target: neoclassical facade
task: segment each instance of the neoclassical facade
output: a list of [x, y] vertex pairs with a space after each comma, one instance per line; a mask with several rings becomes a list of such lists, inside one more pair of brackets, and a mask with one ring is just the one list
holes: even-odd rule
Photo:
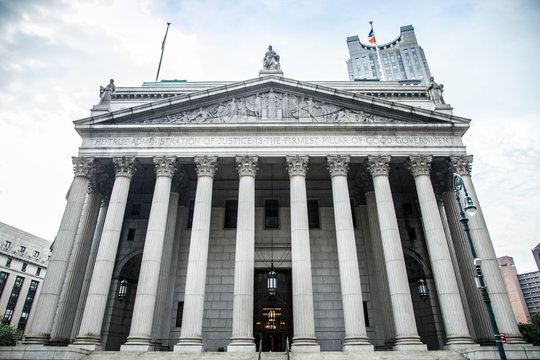
[[[284, 77], [280, 71], [265, 70], [257, 78], [239, 82], [163, 82], [111, 89], [89, 117], [74, 122], [83, 142], [74, 160], [74, 177], [35, 315], [24, 341], [27, 346], [55, 344], [94, 350], [202, 352], [207, 351], [247, 352], [284, 350], [289, 341], [293, 352], [405, 350], [436, 350], [478, 351], [480, 345], [494, 345], [488, 317], [475, 283], [472, 259], [450, 183], [452, 173], [460, 173], [479, 212], [470, 219], [471, 234], [482, 265], [499, 329], [507, 335], [508, 347], [525, 348], [511, 308], [471, 176], [472, 156], [467, 153], [461, 138], [469, 126], [469, 119], [453, 115], [451, 106], [432, 103], [427, 94], [427, 87], [416, 82], [303, 82]], [[419, 294], [419, 282], [428, 289]]]

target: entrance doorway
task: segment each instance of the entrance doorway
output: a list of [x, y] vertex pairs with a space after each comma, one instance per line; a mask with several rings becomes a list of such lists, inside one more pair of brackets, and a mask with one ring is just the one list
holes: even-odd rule
[[293, 334], [292, 292], [291, 273], [290, 269], [275, 269], [277, 276], [277, 291], [275, 295], [270, 295], [267, 290], [268, 269], [263, 270], [255, 270], [254, 302], [254, 334], [257, 352], [262, 345], [262, 352], [284, 352], [286, 349], [287, 339], [291, 342]]

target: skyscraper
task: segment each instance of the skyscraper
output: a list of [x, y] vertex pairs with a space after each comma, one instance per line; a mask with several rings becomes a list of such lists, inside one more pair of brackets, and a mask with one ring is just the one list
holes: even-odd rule
[[384, 44], [378, 44], [381, 64], [379, 65], [375, 46], [362, 43], [357, 35], [348, 37], [347, 42], [350, 58], [347, 62], [348, 73], [350, 80], [359, 79], [382, 79], [381, 65], [384, 70], [385, 79], [389, 81], [410, 80], [418, 80], [423, 83], [427, 83], [431, 75], [424, 51], [418, 44], [412, 24], [400, 27], [400, 35], [394, 40]]

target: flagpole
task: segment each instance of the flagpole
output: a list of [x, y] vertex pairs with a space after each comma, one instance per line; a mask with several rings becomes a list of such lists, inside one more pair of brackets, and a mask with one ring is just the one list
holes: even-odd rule
[[158, 80], [159, 75], [163, 57], [165, 45], [169, 27], [171, 23], [169, 22], [167, 22], [167, 27], [163, 42], [162, 44], [161, 53], [160, 59], [156, 76], [155, 82], [159, 81]]
[[[382, 68], [382, 63], [376, 39], [375, 35], [374, 37], [375, 43], [375, 47], [377, 55], [379, 65], [381, 72], [382, 80], [385, 81], [387, 81], [386, 80], [383, 67]], [[374, 35], [373, 26], [373, 21], [370, 21], [371, 29], [373, 32]]]

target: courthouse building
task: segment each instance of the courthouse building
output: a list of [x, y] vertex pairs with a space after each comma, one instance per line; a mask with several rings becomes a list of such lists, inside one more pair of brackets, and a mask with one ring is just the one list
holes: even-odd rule
[[270, 47], [259, 75], [246, 81], [213, 82], [161, 81], [134, 87], [115, 87], [113, 81], [103, 90], [100, 103], [93, 107], [91, 116], [74, 122], [83, 144], [73, 161], [75, 174], [35, 316], [23, 344], [29, 349], [36, 345], [68, 345], [72, 349], [140, 351], [211, 352], [284, 351], [289, 341], [293, 352], [403, 350], [425, 351], [439, 349], [495, 354], [488, 316], [474, 281], [472, 260], [450, 181], [453, 172], [460, 174], [479, 211], [470, 221], [471, 232], [486, 279], [499, 329], [506, 334], [509, 349], [522, 352], [529, 348], [520, 336], [471, 176], [472, 158], [461, 140], [471, 120], [457, 115], [442, 99], [440, 86], [432, 81], [428, 86], [416, 81], [298, 81], [283, 76], [278, 55]]

